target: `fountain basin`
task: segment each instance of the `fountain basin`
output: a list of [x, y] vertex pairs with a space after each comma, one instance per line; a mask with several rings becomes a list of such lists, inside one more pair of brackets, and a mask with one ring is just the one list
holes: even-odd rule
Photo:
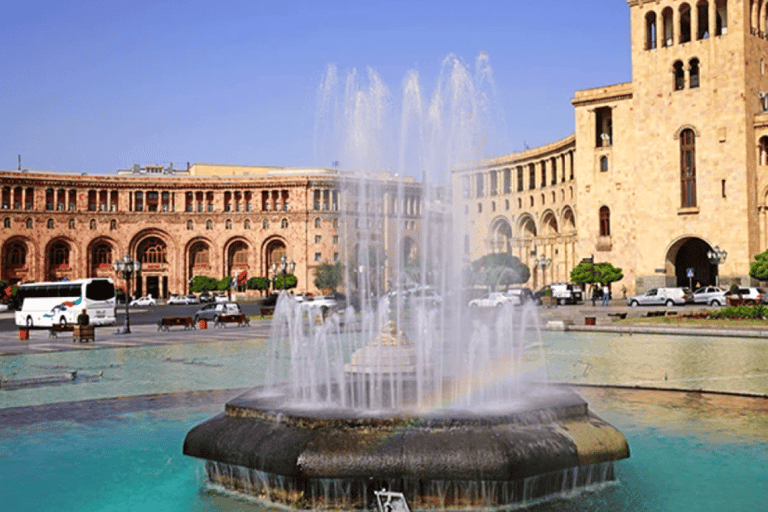
[[225, 487], [295, 508], [316, 507], [328, 508], [373, 507], [373, 491], [383, 488], [404, 492], [410, 504], [418, 508], [452, 508], [470, 506], [503, 506], [614, 478], [612, 462], [629, 456], [629, 446], [620, 432], [590, 412], [586, 402], [572, 390], [560, 388], [537, 393], [540, 399], [527, 399], [526, 404], [475, 411], [449, 407], [436, 412], [328, 410], [297, 406], [288, 407], [279, 395], [263, 396], [258, 388], [227, 402], [224, 412], [193, 428], [186, 436], [183, 453], [207, 461], [208, 479]]

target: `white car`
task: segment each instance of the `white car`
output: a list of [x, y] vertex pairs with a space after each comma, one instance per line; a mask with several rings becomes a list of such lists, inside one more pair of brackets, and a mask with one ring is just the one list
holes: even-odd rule
[[190, 304], [198, 304], [201, 302], [200, 301], [197, 296], [193, 294], [190, 294], [186, 296], [187, 303]]
[[132, 300], [129, 304], [131, 306], [156, 306], [156, 300], [150, 295], [142, 297]]
[[483, 298], [474, 299], [469, 302], [469, 307], [495, 307], [500, 306], [506, 303], [510, 303], [516, 306], [523, 304], [519, 295], [506, 295], [500, 292], [492, 292], [487, 297]]
[[186, 296], [182, 296], [172, 295], [167, 301], [168, 306], [169, 305], [186, 305], [191, 304]]

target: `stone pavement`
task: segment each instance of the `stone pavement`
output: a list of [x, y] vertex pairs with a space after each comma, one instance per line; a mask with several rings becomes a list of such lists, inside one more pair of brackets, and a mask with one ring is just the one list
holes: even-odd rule
[[173, 327], [168, 331], [158, 331], [157, 325], [132, 325], [130, 334], [120, 334], [123, 325], [96, 327], [95, 342], [82, 343], [74, 342], [72, 332], [63, 332], [52, 338], [47, 329], [36, 329], [30, 330], [29, 340], [20, 342], [17, 329], [0, 332], [0, 356], [7, 355], [62, 351], [87, 350], [153, 345], [217, 342], [231, 340], [269, 338], [271, 322], [267, 320], [252, 320], [249, 326], [239, 327], [235, 324], [214, 328], [210, 322], [206, 330], [194, 329], [185, 330], [181, 327]]

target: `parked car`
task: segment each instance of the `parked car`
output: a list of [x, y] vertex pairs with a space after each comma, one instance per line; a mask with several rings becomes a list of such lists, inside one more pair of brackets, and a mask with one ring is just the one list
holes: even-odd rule
[[530, 288], [511, 288], [504, 293], [508, 296], [514, 296], [519, 298], [521, 303], [533, 302], [539, 305], [541, 301], [534, 296], [534, 294]]
[[215, 301], [215, 297], [207, 291], [204, 291], [200, 294], [199, 299], [200, 303], [208, 303], [213, 302]]
[[215, 293], [214, 300], [216, 302], [228, 302], [228, 296], [227, 298], [226, 294], [218, 293], [216, 295]]
[[216, 302], [214, 303], [207, 304], [195, 313], [194, 318], [194, 322], [197, 323], [201, 318], [209, 321], [216, 322], [221, 315], [241, 314], [242, 312], [238, 303], [232, 302]]
[[563, 305], [564, 304], [576, 304], [582, 301], [582, 291], [580, 287], [571, 283], [552, 283], [550, 287], [553, 293], [552, 295], [557, 304]]
[[331, 309], [343, 309], [345, 306], [345, 300], [340, 299], [339, 296], [346, 298], [343, 294], [334, 295], [334, 293], [326, 296], [315, 296], [306, 298], [301, 304], [302, 306], [311, 307], [327, 307]]
[[200, 302], [196, 295], [192, 294], [190, 294], [186, 296], [186, 298], [189, 304], [199, 304]]
[[706, 286], [698, 289], [693, 292], [694, 296], [694, 304], [705, 304], [711, 306], [720, 306], [726, 304], [726, 290], [712, 286]]
[[185, 296], [171, 295], [171, 297], [167, 300], [167, 304], [170, 305], [188, 305], [189, 303], [188, 298]]
[[663, 288], [653, 288], [640, 295], [631, 296], [626, 299], [629, 306], [648, 305], [665, 305], [669, 307], [676, 305], [683, 305], [693, 303], [693, 294], [689, 288], [685, 287], [665, 287]]
[[756, 287], [740, 287], [737, 294], [728, 294], [732, 298], [741, 298], [743, 304], [768, 304], [768, 295], [762, 288]]
[[129, 306], [156, 306], [156, 300], [150, 295], [140, 297], [132, 300], [129, 304]]
[[501, 306], [506, 303], [510, 303], [513, 305], [522, 305], [522, 299], [515, 295], [509, 295], [499, 292], [492, 292], [487, 297], [474, 299], [469, 302], [469, 307], [494, 307]]

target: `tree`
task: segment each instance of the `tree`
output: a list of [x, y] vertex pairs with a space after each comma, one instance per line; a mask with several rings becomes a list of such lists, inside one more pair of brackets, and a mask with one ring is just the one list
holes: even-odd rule
[[295, 288], [297, 286], [298, 280], [296, 276], [292, 274], [280, 274], [275, 277], [274, 284], [274, 288], [277, 290], [283, 290]]
[[258, 290], [262, 292], [268, 290], [270, 285], [270, 280], [266, 277], [251, 277], [246, 284], [246, 288], [252, 290]]
[[334, 293], [342, 283], [344, 267], [341, 262], [330, 263], [328, 262], [324, 262], [314, 268], [314, 283], [315, 287], [321, 290], [331, 289]]
[[527, 282], [530, 277], [530, 269], [516, 257], [506, 253], [493, 253], [484, 256], [472, 262], [472, 274], [471, 279], [473, 283], [485, 285], [494, 288], [497, 286], [507, 286], [515, 284], [521, 284]]
[[581, 261], [571, 272], [571, 282], [578, 284], [592, 284], [596, 283], [607, 284], [621, 280], [624, 278], [622, 269], [615, 267], [609, 262], [595, 263], [588, 261]]
[[768, 281], [768, 250], [760, 254], [754, 256], [756, 261], [750, 263], [750, 268], [749, 275], [753, 278], [759, 281]]
[[219, 280], [217, 284], [217, 289], [221, 291], [227, 290], [231, 288], [231, 284], [233, 280], [233, 276], [226, 276]]
[[206, 276], [195, 276], [192, 281], [191, 287], [191, 291], [197, 293], [205, 291], [213, 291], [217, 289], [218, 285], [218, 281], [214, 278]]

